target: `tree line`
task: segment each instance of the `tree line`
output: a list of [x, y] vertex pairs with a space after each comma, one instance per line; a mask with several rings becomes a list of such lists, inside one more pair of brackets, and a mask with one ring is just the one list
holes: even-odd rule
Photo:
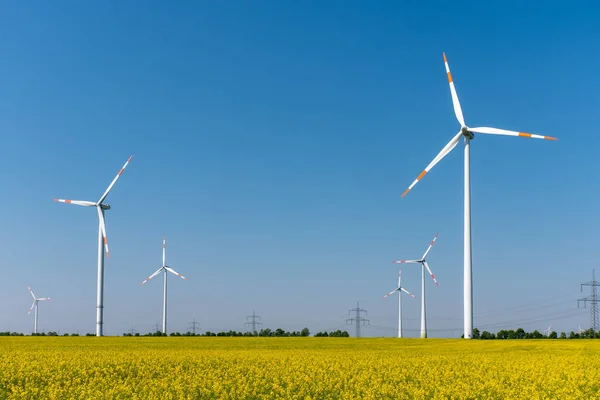
[[[527, 332], [521, 328], [514, 330], [499, 330], [496, 334], [486, 331], [480, 332], [478, 328], [474, 328], [472, 338], [475, 339], [489, 340], [500, 339], [593, 339], [600, 338], [600, 331], [595, 331], [591, 328], [580, 332], [570, 331], [569, 335], [563, 331], [559, 334], [555, 331], [550, 331], [547, 335], [535, 330], [532, 332]], [[460, 336], [464, 339], [464, 334]]]
[[[569, 333], [552, 331], [547, 335], [535, 330], [531, 332], [526, 332], [522, 327], [515, 330], [501, 330], [496, 333], [485, 331], [481, 332], [478, 328], [473, 328], [473, 339], [487, 340], [504, 339], [595, 339], [600, 338], [600, 331], [595, 331], [591, 328], [580, 332], [570, 331]], [[127, 337], [170, 336], [189, 336], [206, 337], [210, 336], [227, 337], [306, 337], [310, 336], [309, 328], [305, 328], [300, 331], [295, 331], [287, 332], [280, 328], [273, 330], [266, 328], [253, 332], [239, 332], [232, 330], [225, 332], [220, 332], [216, 333], [208, 331], [202, 333], [184, 332], [186, 333], [173, 332], [168, 335], [158, 331], [144, 334], [127, 332], [122, 335]], [[325, 331], [314, 334], [314, 337], [351, 337], [347, 331], [336, 330], [329, 332]], [[53, 331], [46, 333], [33, 333], [27, 336], [72, 336], [76, 337], [81, 336], [77, 333], [68, 333], [60, 334]], [[0, 336], [26, 336], [25, 333], [5, 331], [0, 333]], [[95, 336], [95, 333], [86, 333], [85, 336]], [[463, 334], [460, 338], [464, 338]]]
[[[184, 333], [176, 332], [169, 333], [169, 336], [194, 336], [207, 337], [211, 336], [218, 337], [306, 337], [310, 336], [310, 330], [306, 327], [299, 331], [291, 331], [289, 332], [279, 328], [272, 330], [268, 328], [261, 329], [260, 331], [249, 332], [249, 331], [244, 332], [232, 330], [224, 332], [215, 332], [207, 331], [203, 333], [194, 333], [189, 331]], [[338, 331], [326, 332], [319, 332], [314, 335], [316, 337], [349, 337], [348, 331]], [[129, 337], [134, 336], [138, 337], [151, 336], [168, 336], [160, 331], [159, 331], [144, 334], [136, 333], [123, 333], [123, 336]]]
[[[240, 332], [233, 330], [222, 332], [215, 332], [207, 331], [203, 333], [196, 333], [188, 331], [184, 333], [176, 332], [172, 332], [168, 335], [161, 332], [162, 331], [151, 332], [143, 334], [130, 332], [123, 333], [122, 336], [129, 337], [151, 337], [168, 336], [185, 337], [189, 336], [206, 337], [214, 336], [215, 337], [306, 337], [310, 336], [310, 330], [306, 327], [299, 331], [286, 331], [280, 328], [273, 330], [267, 328], [252, 332]], [[329, 332], [325, 331], [314, 334], [315, 337], [350, 337], [349, 332], [337, 330]], [[27, 336], [81, 336], [77, 333], [66, 333], [62, 334], [52, 331], [47, 333], [32, 333]], [[7, 331], [0, 332], [0, 336], [26, 336], [24, 333]], [[85, 336], [95, 336], [95, 333], [86, 333]]]
[[[44, 333], [45, 332], [39, 333], [32, 333], [28, 336], [79, 336], [79, 334], [78, 333], [74, 333], [70, 334], [69, 333], [65, 333], [61, 335], [59, 333], [51, 331], [52, 332]], [[24, 333], [16, 332], [4, 331], [6, 332], [0, 332], [0, 336], [25, 336], [25, 334]], [[85, 335], [88, 336], [89, 334]]]

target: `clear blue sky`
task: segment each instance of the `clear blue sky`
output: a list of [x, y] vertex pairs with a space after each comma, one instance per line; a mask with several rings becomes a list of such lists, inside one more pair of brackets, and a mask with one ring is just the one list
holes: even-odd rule
[[[397, 284], [394, 259], [419, 257], [436, 231], [441, 234], [428, 260], [441, 286], [426, 282], [430, 336], [458, 336], [462, 332], [463, 160], [461, 144], [402, 200], [399, 195], [458, 130], [441, 55], [446, 51], [467, 123], [526, 131], [560, 138], [555, 142], [480, 135], [472, 143], [472, 205], [475, 326], [494, 331], [505, 328], [574, 330], [588, 325], [587, 310], [578, 310], [579, 284], [589, 280], [600, 254], [597, 244], [598, 186], [600, 32], [598, 6], [511, 2], [434, 3], [333, 1], [179, 2], [142, 1], [89, 3], [32, 1], [0, 5], [0, 124], [2, 136], [3, 205], [0, 212], [2, 262], [0, 330], [31, 331], [29, 284], [39, 296], [54, 297], [40, 306], [40, 330], [94, 332], [95, 326], [97, 216], [93, 209], [54, 203], [52, 197], [97, 200], [130, 154], [134, 158], [108, 198], [107, 226], [111, 257], [106, 263], [105, 333], [118, 335], [132, 327], [147, 333], [161, 317], [162, 279], [140, 287], [139, 283], [161, 265], [161, 236], [168, 236], [167, 262], [190, 280], [169, 282], [170, 330], [185, 331], [194, 317], [204, 330], [243, 330], [245, 319], [254, 309], [268, 328], [321, 330], [344, 328], [348, 310], [359, 301], [374, 325], [363, 332], [369, 335], [395, 336], [397, 300], [380, 298]], [[407, 298], [404, 307], [406, 336], [419, 335], [419, 302]], [[415, 265], [405, 267], [405, 286], [420, 296], [420, 273]]]

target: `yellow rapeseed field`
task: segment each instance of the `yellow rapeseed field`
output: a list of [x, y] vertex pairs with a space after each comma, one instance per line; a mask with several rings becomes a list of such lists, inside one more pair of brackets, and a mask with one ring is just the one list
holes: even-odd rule
[[288, 399], [590, 399], [599, 397], [600, 371], [600, 340], [515, 340], [471, 341], [432, 339], [274, 338], [154, 337], [0, 337], [0, 399]]

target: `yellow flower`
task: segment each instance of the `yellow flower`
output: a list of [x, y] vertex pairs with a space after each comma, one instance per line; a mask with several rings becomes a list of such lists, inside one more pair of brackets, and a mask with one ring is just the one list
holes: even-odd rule
[[594, 398], [599, 389], [600, 340], [512, 340], [472, 341], [432, 339], [263, 338], [209, 337], [105, 337], [0, 337], [0, 399], [299, 399], [407, 399], [418, 398], [441, 399], [545, 399], [556, 398], [585, 399]]

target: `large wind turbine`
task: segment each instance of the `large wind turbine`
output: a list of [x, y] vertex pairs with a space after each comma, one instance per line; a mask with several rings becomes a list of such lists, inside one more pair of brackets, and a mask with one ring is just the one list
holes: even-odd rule
[[401, 281], [401, 276], [402, 270], [399, 270], [398, 279], [398, 287], [392, 291], [382, 297], [386, 298], [395, 293], [398, 292], [398, 299], [399, 303], [398, 307], [399, 311], [398, 322], [398, 338], [402, 338], [402, 291], [416, 299], [415, 295], [409, 292], [402, 286]]
[[427, 338], [426, 317], [425, 289], [425, 268], [426, 268], [437, 287], [439, 285], [426, 260], [427, 255], [436, 241], [439, 234], [436, 234], [426, 251], [420, 259], [412, 260], [402, 260], [394, 261], [394, 263], [414, 263], [421, 264], [422, 268], [422, 283], [421, 306], [421, 329], [420, 338]]
[[443, 56], [454, 109], [456, 117], [461, 126], [460, 130], [419, 175], [402, 195], [403, 198], [416, 184], [420, 180], [442, 159], [453, 150], [458, 143], [461, 137], [464, 137], [465, 148], [464, 151], [464, 339], [472, 339], [473, 321], [472, 276], [471, 228], [470, 195], [470, 142], [474, 137], [474, 133], [513, 136], [551, 140], [557, 140], [552, 137], [487, 127], [481, 127], [471, 128], [466, 126], [457, 94], [446, 57], [445, 52]]
[[38, 302], [40, 301], [51, 300], [51, 298], [49, 297], [40, 298], [36, 298], [30, 287], [28, 287], [28, 289], [34, 300], [28, 312], [28, 316], [35, 307], [34, 318], [34, 333], [37, 334], [38, 316]]
[[167, 271], [187, 281], [187, 278], [178, 273], [170, 267], [166, 265], [166, 259], [165, 255], [166, 249], [166, 237], [163, 237], [163, 243], [162, 247], [163, 251], [162, 254], [162, 266], [158, 270], [140, 284], [143, 285], [157, 275], [162, 271], [164, 271], [164, 278], [163, 301], [163, 321], [162, 330], [163, 334], [166, 334], [167, 326]]
[[103, 301], [104, 279], [104, 255], [103, 246], [108, 259], [109, 257], [109, 251], [107, 241], [104, 214], [105, 210], [110, 210], [111, 206], [109, 204], [103, 203], [116, 182], [130, 161], [132, 157], [131, 155], [127, 161], [118, 173], [99, 200], [97, 202], [59, 199], [55, 198], [54, 201], [73, 204], [81, 206], [94, 206], [97, 210], [99, 221], [99, 231], [98, 235], [99, 239], [98, 252], [97, 290], [96, 331], [96, 336], [103, 336]]

